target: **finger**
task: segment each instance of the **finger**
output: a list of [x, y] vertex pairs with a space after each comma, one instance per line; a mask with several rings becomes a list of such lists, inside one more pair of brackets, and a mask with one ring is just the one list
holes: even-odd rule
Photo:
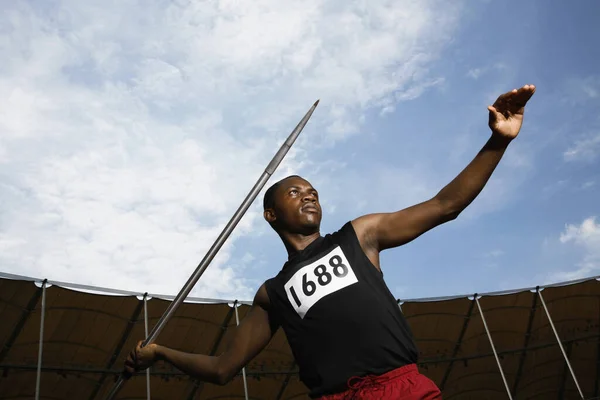
[[532, 94], [535, 89], [535, 86], [533, 85], [524, 85], [524, 86], [518, 89], [516, 93], [520, 96], [523, 95], [528, 94]]
[[518, 93], [518, 89], [514, 89], [500, 95], [494, 103], [493, 106], [496, 108], [497, 112], [503, 113], [509, 110], [514, 102], [515, 97]]
[[508, 92], [501, 94], [498, 98], [494, 104], [496, 106], [505, 104], [511, 102], [519, 101], [520, 102], [525, 102], [532, 96], [535, 91], [535, 85], [528, 84], [518, 89], [514, 89]]
[[134, 364], [134, 358], [131, 353], [126, 359], [125, 362], [125, 364], [129, 363], [130, 364]]
[[498, 121], [505, 120], [505, 117], [499, 112], [497, 110], [494, 106], [488, 106], [489, 114], [489, 119], [488, 123], [491, 127], [491, 125], [495, 125]]
[[496, 107], [492, 106], [489, 106], [487, 107], [490, 112], [490, 117], [494, 116], [494, 119], [496, 119], [502, 116], [503, 116], [502, 113], [499, 112]]
[[535, 91], [536, 88], [535, 85], [531, 84], [527, 84], [523, 86], [523, 90], [524, 89], [532, 91]]
[[526, 98], [526, 102], [527, 101], [532, 97], [536, 90], [536, 89], [535, 85], [525, 85], [523, 89], [524, 89], [524, 97]]
[[525, 85], [521, 88], [515, 93], [513, 101], [515, 105], [522, 107], [526, 105], [526, 104], [533, 95], [535, 92], [535, 86], [533, 85]]
[[137, 369], [131, 366], [124, 366], [123, 369], [123, 373], [129, 376], [129, 377], [135, 374]]
[[126, 366], [123, 372], [123, 378], [127, 380], [133, 376], [134, 372], [135, 371], [131, 368], [127, 367]]
[[138, 352], [137, 350], [133, 350], [130, 356], [131, 359], [134, 364], [137, 364], [138, 360]]
[[513, 90], [502, 94], [501, 94], [494, 103], [495, 108], [496, 107], [501, 106], [507, 102], [514, 94], [516, 89]]

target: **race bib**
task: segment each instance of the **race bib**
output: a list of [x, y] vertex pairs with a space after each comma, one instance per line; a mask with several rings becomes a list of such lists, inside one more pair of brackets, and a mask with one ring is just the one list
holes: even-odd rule
[[325, 256], [302, 268], [295, 273], [284, 286], [289, 300], [291, 304], [302, 319], [312, 306], [323, 298], [328, 295], [358, 282], [355, 274], [353, 270], [340, 247], [338, 246]]

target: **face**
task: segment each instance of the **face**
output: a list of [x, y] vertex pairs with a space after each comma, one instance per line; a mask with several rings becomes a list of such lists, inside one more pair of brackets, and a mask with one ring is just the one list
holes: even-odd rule
[[277, 189], [275, 195], [275, 203], [274, 210], [265, 210], [265, 218], [270, 222], [275, 223], [278, 229], [282, 229], [297, 233], [311, 233], [319, 231], [322, 214], [318, 193], [309, 182], [301, 178], [293, 177], [283, 181]]

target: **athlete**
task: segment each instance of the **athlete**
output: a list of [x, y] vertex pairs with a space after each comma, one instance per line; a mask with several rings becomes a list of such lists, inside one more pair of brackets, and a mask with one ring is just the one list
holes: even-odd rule
[[379, 260], [380, 251], [406, 244], [432, 228], [456, 218], [481, 192], [512, 140], [516, 138], [522, 126], [524, 107], [535, 91], [535, 85], [526, 85], [502, 95], [488, 108], [491, 137], [467, 167], [434, 197], [424, 202], [396, 212], [365, 215], [346, 223], [339, 231], [324, 236], [320, 235], [321, 208], [317, 191], [307, 180], [297, 176], [286, 177], [268, 189], [264, 198], [264, 217], [280, 237], [288, 252], [289, 258], [278, 274], [261, 285], [255, 296], [253, 305], [236, 331], [226, 351], [218, 356], [185, 353], [156, 344], [140, 347], [141, 341], [125, 361], [125, 373], [129, 375], [149, 367], [159, 359], [167, 362], [189, 375], [204, 381], [224, 385], [230, 380], [267, 345], [278, 328], [284, 330], [299, 369], [300, 378], [310, 391], [309, 397], [326, 400], [349, 399], [395, 399], [418, 400], [441, 399], [440, 391], [433, 381], [418, 372], [417, 351], [411, 331], [394, 298], [384, 282]]

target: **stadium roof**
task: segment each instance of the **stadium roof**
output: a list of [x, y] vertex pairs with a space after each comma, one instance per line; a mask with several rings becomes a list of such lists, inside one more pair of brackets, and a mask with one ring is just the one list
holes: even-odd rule
[[[411, 326], [419, 346], [421, 371], [441, 386], [445, 399], [507, 399], [507, 391], [483, 322], [487, 323], [507, 385], [515, 399], [580, 399], [581, 395], [560, 348], [546, 312], [547, 308], [585, 400], [600, 397], [600, 283], [596, 277], [578, 281], [503, 292], [430, 299], [417, 299], [398, 301]], [[40, 369], [40, 399], [103, 399], [122, 369], [123, 360], [137, 341], [145, 337], [145, 303], [150, 329], [157, 322], [172, 298], [165, 296], [143, 294], [51, 281], [43, 295], [41, 280], [0, 273], [0, 399], [35, 399], [41, 319], [44, 315], [42, 361]], [[222, 300], [190, 298], [178, 310], [161, 334], [158, 343], [181, 350], [209, 354], [218, 354], [224, 350], [236, 324], [234, 300]], [[280, 329], [268, 347], [246, 367], [248, 393], [250, 399], [306, 399], [306, 387], [298, 380], [297, 369], [284, 334]], [[198, 383], [167, 365], [157, 364], [150, 373], [151, 399], [244, 399], [245, 393], [241, 374], [225, 386]], [[118, 399], [147, 399], [146, 374], [131, 378], [118, 395]], [[243, 319], [249, 308], [248, 302], [238, 302], [239, 319]]]

